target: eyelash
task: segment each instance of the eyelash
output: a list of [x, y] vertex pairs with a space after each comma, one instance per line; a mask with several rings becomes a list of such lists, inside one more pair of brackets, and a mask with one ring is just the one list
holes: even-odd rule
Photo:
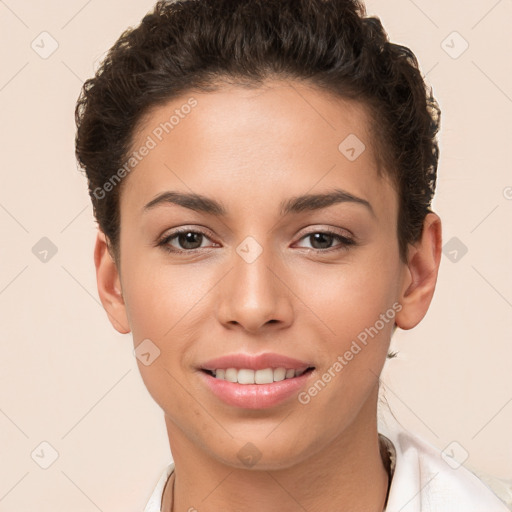
[[[207, 232], [199, 230], [195, 230], [187, 228], [181, 228], [174, 231], [157, 242], [157, 245], [167, 252], [173, 254], [194, 253], [201, 250], [203, 248], [189, 249], [176, 249], [169, 245], [169, 242], [181, 234], [191, 233], [200, 234], [207, 238], [210, 238]], [[341, 250], [348, 251], [350, 247], [357, 245], [354, 240], [328, 229], [324, 230], [319, 230], [304, 234], [300, 239], [301, 240], [315, 234], [322, 234], [332, 236], [342, 244], [338, 246], [325, 249], [319, 249], [311, 248], [308, 250], [320, 253], [335, 252]]]

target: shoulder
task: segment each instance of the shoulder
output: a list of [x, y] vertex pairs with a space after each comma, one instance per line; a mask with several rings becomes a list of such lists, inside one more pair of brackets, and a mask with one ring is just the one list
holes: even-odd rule
[[392, 442], [395, 453], [395, 466], [389, 494], [386, 512], [496, 512], [509, 512], [508, 508], [483, 481], [462, 465], [458, 464], [451, 453], [444, 453], [418, 436], [406, 430], [400, 429], [386, 430], [379, 427], [379, 432]]

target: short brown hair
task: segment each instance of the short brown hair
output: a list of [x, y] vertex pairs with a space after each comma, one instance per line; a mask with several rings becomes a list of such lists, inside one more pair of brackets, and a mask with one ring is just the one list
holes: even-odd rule
[[269, 78], [300, 80], [341, 97], [360, 101], [371, 114], [376, 153], [396, 187], [400, 199], [397, 232], [401, 260], [406, 261], [407, 245], [418, 240], [435, 191], [439, 151], [436, 136], [439, 129], [440, 111], [431, 89], [427, 90], [415, 56], [409, 48], [391, 43], [378, 17], [367, 17], [364, 5], [356, 0], [160, 0], [137, 27], [126, 30], [111, 48], [94, 77], [84, 83], [76, 107], [76, 156], [81, 167], [86, 171], [95, 217], [117, 255], [119, 232], [119, 196], [122, 183], [100, 198], [95, 194], [123, 164], [129, 152], [135, 128], [149, 109], [191, 90], [206, 92], [217, 90], [222, 82], [256, 87]]

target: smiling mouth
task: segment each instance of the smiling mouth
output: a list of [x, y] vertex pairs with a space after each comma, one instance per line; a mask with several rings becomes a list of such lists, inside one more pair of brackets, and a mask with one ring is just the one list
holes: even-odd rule
[[284, 367], [274, 368], [268, 368], [258, 370], [230, 368], [210, 370], [206, 369], [202, 369], [203, 372], [217, 379], [240, 384], [270, 384], [299, 377], [314, 370], [314, 367], [307, 367], [299, 369], [288, 369]]

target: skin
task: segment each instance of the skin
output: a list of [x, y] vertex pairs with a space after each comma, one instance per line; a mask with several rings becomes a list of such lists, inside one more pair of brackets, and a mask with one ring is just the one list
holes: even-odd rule
[[[149, 112], [134, 139], [133, 148], [139, 148], [155, 128], [193, 95], [199, 103], [137, 166], [124, 181], [120, 202], [121, 222], [119, 263], [110, 255], [103, 232], [98, 233], [95, 254], [99, 295], [112, 324], [120, 333], [132, 332], [135, 347], [148, 337], [160, 350], [160, 356], [147, 366], [136, 360], [147, 389], [163, 410], [176, 472], [164, 490], [163, 511], [170, 512], [174, 486], [174, 511], [200, 510], [219, 511], [383, 511], [388, 479], [378, 449], [377, 418], [378, 377], [385, 362], [394, 325], [391, 320], [306, 406], [295, 397], [269, 409], [244, 409], [227, 406], [208, 390], [198, 375], [200, 363], [223, 354], [275, 352], [315, 363], [309, 383], [316, 381], [351, 345], [352, 341], [397, 302], [402, 306], [393, 321], [402, 329], [413, 329], [426, 314], [435, 289], [441, 252], [441, 221], [434, 212], [426, 216], [421, 240], [409, 247], [407, 264], [399, 259], [397, 232], [398, 194], [386, 177], [379, 177], [365, 108], [295, 82], [271, 81], [256, 90], [226, 85], [218, 92], [187, 94]], [[368, 201], [374, 211], [354, 202], [338, 203], [323, 209], [280, 217], [279, 202], [298, 195], [325, 192], [338, 187]], [[167, 203], [144, 212], [144, 205], [164, 191], [196, 192], [221, 201], [229, 213], [223, 218]], [[179, 225], [212, 233], [192, 240], [199, 249], [193, 253], [169, 253], [155, 243]], [[357, 160], [349, 161], [337, 147], [352, 132], [367, 146]], [[256, 260], [248, 264], [235, 250], [249, 234], [261, 245], [262, 252]], [[358, 241], [345, 249], [336, 237], [316, 244], [313, 235], [329, 228]], [[255, 466], [245, 467], [236, 454], [249, 441], [262, 454]], [[168, 244], [185, 251], [187, 247], [176, 238]]]

